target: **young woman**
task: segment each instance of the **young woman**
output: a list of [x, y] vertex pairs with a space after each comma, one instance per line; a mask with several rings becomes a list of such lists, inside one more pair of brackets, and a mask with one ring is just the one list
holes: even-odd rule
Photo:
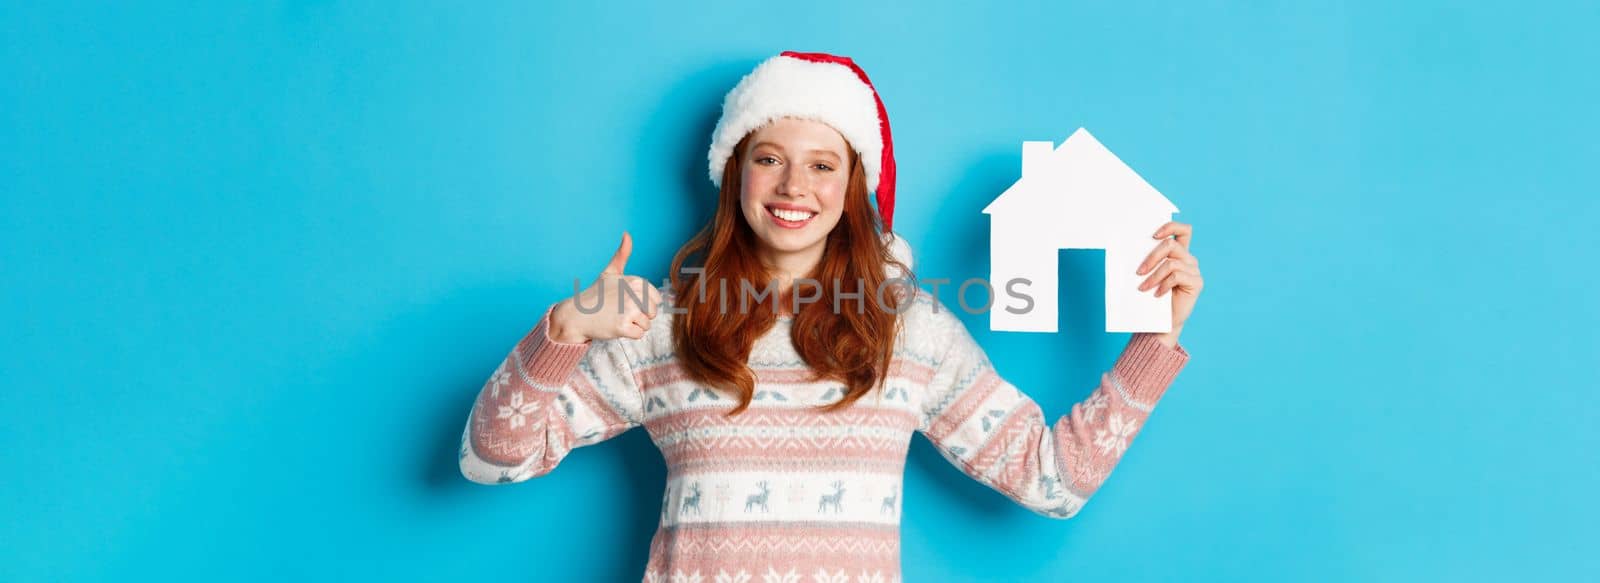
[[[1135, 335], [1092, 394], [1050, 425], [1034, 401], [998, 376], [984, 353], [950, 309], [916, 285], [887, 285], [910, 271], [909, 251], [891, 232], [894, 168], [886, 114], [865, 74], [847, 58], [791, 51], [768, 60], [741, 81], [726, 98], [709, 155], [711, 178], [721, 191], [713, 219], [674, 259], [672, 285], [660, 290], [623, 271], [632, 246], [628, 235], [593, 286], [551, 308], [509, 354], [479, 394], [462, 437], [460, 464], [465, 477], [486, 484], [518, 482], [547, 474], [575, 447], [593, 445], [642, 424], [663, 454], [669, 470], [658, 529], [652, 541], [646, 581], [897, 581], [901, 484], [911, 434], [920, 431], [959, 469], [1036, 513], [1055, 518], [1071, 518], [1102, 484], [1188, 357], [1176, 340], [1202, 286], [1187, 224], [1169, 223], [1153, 234], [1153, 250], [1138, 272], [1149, 275], [1140, 289], [1173, 296], [1173, 332]], [[877, 195], [876, 214], [867, 193]]]

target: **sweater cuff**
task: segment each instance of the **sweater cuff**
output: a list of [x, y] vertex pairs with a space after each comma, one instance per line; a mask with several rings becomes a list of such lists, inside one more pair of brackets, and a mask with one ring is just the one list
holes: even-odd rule
[[1189, 359], [1189, 353], [1180, 345], [1169, 347], [1159, 341], [1154, 333], [1135, 333], [1113, 367], [1113, 375], [1125, 388], [1133, 399], [1148, 404], [1156, 403]]
[[549, 336], [551, 305], [534, 329], [519, 342], [517, 348], [523, 369], [533, 381], [546, 386], [558, 386], [565, 383], [592, 345], [588, 340], [582, 343], [568, 343], [557, 341]]

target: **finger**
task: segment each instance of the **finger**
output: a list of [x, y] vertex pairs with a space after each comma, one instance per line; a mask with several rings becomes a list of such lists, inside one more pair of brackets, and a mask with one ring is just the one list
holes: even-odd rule
[[658, 314], [658, 310], [663, 301], [663, 296], [655, 286], [645, 282], [644, 286], [648, 295], [648, 309], [646, 313], [650, 318], [655, 318]]
[[1171, 257], [1187, 264], [1197, 270], [1199, 266], [1198, 258], [1192, 254], [1189, 250], [1180, 246], [1176, 246], [1173, 250]]
[[1161, 282], [1174, 273], [1182, 272], [1192, 275], [1198, 276], [1198, 268], [1182, 261], [1176, 258], [1169, 258], [1149, 277], [1140, 286], [1139, 290], [1152, 289], [1156, 289]]
[[1170, 255], [1172, 250], [1177, 245], [1169, 239], [1164, 240], [1155, 247], [1140, 264], [1136, 274], [1142, 275], [1148, 272], [1164, 259]]
[[1185, 271], [1174, 271], [1167, 279], [1163, 281], [1156, 293], [1156, 297], [1160, 297], [1162, 294], [1175, 289], [1183, 289], [1191, 291], [1198, 291], [1201, 285], [1201, 280], [1199, 276], [1193, 273]]
[[630, 234], [624, 230], [621, 242], [618, 249], [602, 272], [602, 275], [622, 275], [624, 271], [625, 265], [631, 253], [632, 243]]
[[1160, 227], [1153, 237], [1159, 239], [1170, 237], [1175, 237], [1178, 244], [1186, 248], [1191, 244], [1193, 230], [1192, 225], [1175, 221], [1171, 221]]
[[660, 300], [660, 295], [653, 285], [643, 278], [638, 276], [624, 276], [622, 285], [627, 285], [628, 303], [627, 307], [630, 313], [637, 312], [651, 318], [655, 317]]
[[629, 321], [632, 326], [637, 327], [643, 330], [649, 330], [652, 322], [652, 318], [643, 313], [640, 313], [633, 316]]
[[1172, 237], [1177, 237], [1180, 242], [1186, 245], [1189, 240], [1192, 239], [1192, 225], [1176, 221], [1171, 221], [1161, 226], [1153, 236], [1153, 238], [1161, 239]]
[[1179, 269], [1181, 265], [1179, 262], [1169, 260], [1160, 264], [1153, 273], [1142, 282], [1138, 288], [1141, 291], [1153, 288], [1159, 283], [1169, 276], [1174, 270]]
[[628, 338], [636, 340], [644, 338], [645, 332], [645, 328], [640, 326], [636, 323], [630, 321], [625, 323], [621, 332], [621, 335]]

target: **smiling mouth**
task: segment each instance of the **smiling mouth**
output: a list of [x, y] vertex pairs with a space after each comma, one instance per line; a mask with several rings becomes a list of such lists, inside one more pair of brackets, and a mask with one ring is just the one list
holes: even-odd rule
[[794, 227], [802, 226], [817, 215], [817, 213], [808, 211], [783, 209], [768, 206], [766, 210], [780, 225]]

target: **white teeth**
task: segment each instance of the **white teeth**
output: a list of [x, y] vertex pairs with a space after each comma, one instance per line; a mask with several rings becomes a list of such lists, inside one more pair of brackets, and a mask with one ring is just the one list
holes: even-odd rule
[[787, 221], [803, 221], [808, 219], [816, 214], [804, 211], [771, 208], [770, 211], [774, 216]]

